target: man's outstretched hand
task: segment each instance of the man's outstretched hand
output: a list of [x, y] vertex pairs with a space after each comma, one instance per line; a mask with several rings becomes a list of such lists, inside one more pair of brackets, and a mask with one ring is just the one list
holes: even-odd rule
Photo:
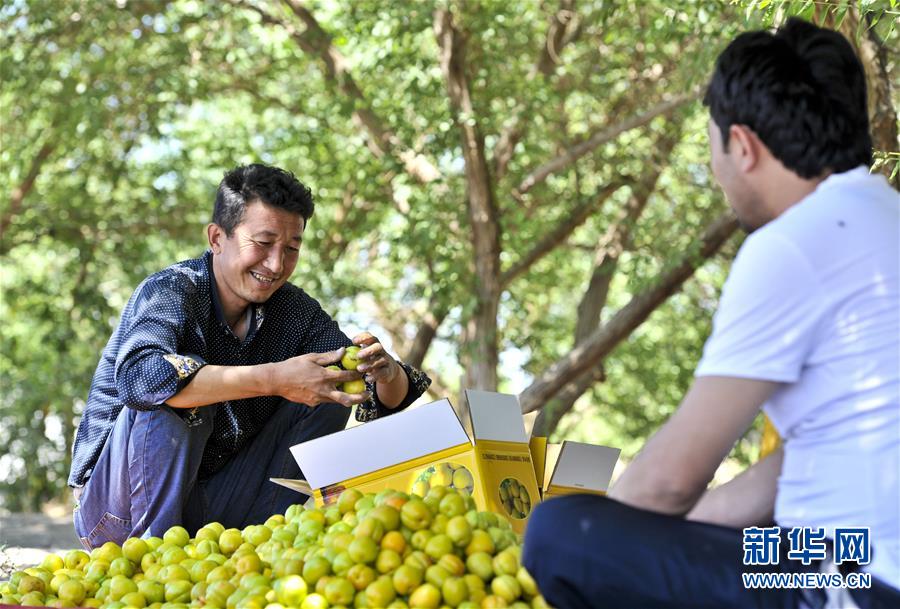
[[393, 382], [401, 371], [401, 367], [385, 349], [375, 336], [367, 332], [363, 332], [353, 338], [353, 343], [362, 347], [357, 356], [360, 361], [357, 370], [365, 375], [366, 381], [383, 384], [389, 384]]
[[337, 403], [348, 407], [367, 401], [371, 396], [370, 392], [350, 394], [338, 390], [337, 386], [342, 383], [359, 379], [363, 376], [360, 371], [342, 370], [333, 370], [325, 367], [339, 362], [345, 351], [344, 347], [331, 352], [306, 354], [271, 364], [270, 377], [270, 385], [273, 389], [271, 393], [279, 395], [291, 401], [314, 407], [322, 403]]

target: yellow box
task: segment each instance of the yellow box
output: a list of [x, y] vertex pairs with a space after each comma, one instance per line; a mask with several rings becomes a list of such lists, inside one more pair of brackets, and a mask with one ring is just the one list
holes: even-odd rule
[[271, 481], [313, 495], [318, 506], [333, 503], [344, 489], [354, 488], [367, 493], [390, 488], [423, 495], [434, 484], [450, 486], [471, 494], [478, 509], [493, 511], [506, 516], [515, 531], [522, 534], [530, 512], [540, 500], [540, 492], [519, 404], [515, 396], [481, 391], [465, 390], [465, 406], [455, 409], [448, 400], [444, 399], [291, 447], [291, 452], [306, 477], [306, 481], [277, 479]]

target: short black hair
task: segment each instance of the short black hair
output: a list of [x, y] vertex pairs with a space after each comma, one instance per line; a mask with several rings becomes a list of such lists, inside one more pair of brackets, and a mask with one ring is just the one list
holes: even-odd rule
[[727, 151], [730, 125], [741, 124], [752, 129], [775, 157], [796, 174], [807, 179], [820, 176], [828, 171], [839, 173], [859, 166], [872, 164], [872, 143], [868, 119], [864, 70], [851, 45], [840, 33], [817, 26], [798, 18], [791, 18], [774, 33], [757, 31], [740, 34], [720, 55], [703, 101], [722, 134], [724, 147]]
[[242, 219], [246, 206], [258, 201], [268, 205], [301, 215], [306, 223], [312, 216], [315, 209], [311, 190], [297, 179], [294, 174], [283, 169], [262, 164], [250, 164], [243, 166], [239, 166], [227, 172], [218, 187], [213, 211], [212, 222], [220, 226], [229, 238]]

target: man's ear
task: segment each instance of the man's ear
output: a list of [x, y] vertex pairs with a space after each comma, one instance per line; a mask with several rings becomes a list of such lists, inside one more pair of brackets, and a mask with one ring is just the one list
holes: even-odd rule
[[207, 235], [208, 241], [211, 251], [215, 254], [221, 254], [223, 247], [223, 241], [227, 238], [223, 229], [218, 225], [214, 223], [207, 224]]
[[747, 173], [753, 170], [757, 165], [760, 159], [761, 143], [755, 133], [748, 126], [737, 124], [732, 124], [729, 129], [729, 153], [735, 160], [735, 164], [743, 173]]

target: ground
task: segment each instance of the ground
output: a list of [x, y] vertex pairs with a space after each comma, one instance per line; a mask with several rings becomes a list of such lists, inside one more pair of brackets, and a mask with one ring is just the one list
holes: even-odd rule
[[44, 556], [50, 552], [65, 551], [81, 547], [73, 528], [71, 514], [56, 511], [52, 514], [36, 513], [21, 514], [15, 513], [11, 514], [5, 513], [0, 514], [0, 580], [5, 580], [15, 570], [40, 563]]

